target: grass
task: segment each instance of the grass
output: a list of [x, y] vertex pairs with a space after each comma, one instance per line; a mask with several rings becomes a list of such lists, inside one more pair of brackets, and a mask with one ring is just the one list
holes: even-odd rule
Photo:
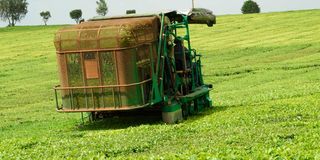
[[320, 146], [318, 142], [320, 138], [320, 27], [319, 19], [320, 10], [246, 15], [218, 16], [218, 25], [212, 28], [208, 28], [203, 25], [191, 25], [193, 47], [203, 53], [204, 77], [206, 82], [214, 84], [215, 89], [210, 93], [215, 105], [213, 109], [189, 118], [181, 123], [173, 125], [164, 125], [159, 117], [116, 117], [92, 124], [81, 125], [80, 114], [63, 114], [55, 112], [55, 106], [52, 87], [59, 83], [57, 73], [55, 50], [53, 46], [53, 34], [62, 26], [43, 26], [4, 28], [0, 28], [0, 132], [0, 159], [91, 159], [95, 158], [158, 159], [208, 159], [212, 158], [229, 159], [320, 159]]

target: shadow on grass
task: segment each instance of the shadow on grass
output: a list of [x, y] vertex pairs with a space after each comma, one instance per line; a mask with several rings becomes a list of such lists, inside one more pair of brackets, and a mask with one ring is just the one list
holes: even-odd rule
[[105, 118], [92, 122], [87, 122], [83, 125], [81, 125], [77, 128], [80, 130], [106, 130], [125, 129], [130, 127], [134, 127], [142, 125], [149, 125], [160, 124], [164, 122], [162, 122], [161, 111], [141, 110], [136, 110], [136, 111], [117, 113], [110, 115], [109, 115]]
[[234, 105], [230, 106], [224, 105], [226, 106], [215, 106], [208, 108], [207, 108], [200, 112], [193, 115], [187, 117], [187, 119], [189, 119], [193, 121], [201, 120], [202, 119], [208, 116], [212, 116], [217, 113], [226, 111], [227, 110], [234, 107], [239, 107], [239, 105]]
[[[129, 112], [114, 114], [106, 118], [97, 121], [91, 122], [87, 122], [83, 125], [79, 125], [78, 129], [83, 131], [90, 130], [108, 130], [125, 129], [130, 127], [134, 127], [142, 125], [153, 125], [164, 124], [163, 120], [162, 122], [161, 112], [160, 110], [156, 111], [146, 110], [136, 110], [138, 111], [133, 111]], [[186, 119], [189, 119], [193, 121], [199, 120], [206, 117], [214, 114], [218, 112], [222, 112], [228, 109], [228, 108], [237, 107], [235, 106], [215, 106], [211, 108], [208, 108], [196, 114], [188, 116]], [[185, 124], [185, 121], [180, 122]]]

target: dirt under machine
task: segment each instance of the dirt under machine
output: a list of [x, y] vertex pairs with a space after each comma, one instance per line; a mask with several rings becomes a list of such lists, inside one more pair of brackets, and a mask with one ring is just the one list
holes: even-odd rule
[[60, 84], [54, 88], [55, 93], [57, 112], [89, 112], [93, 118], [100, 114], [146, 108], [152, 109], [161, 108], [163, 120], [168, 123], [173, 123], [180, 120], [185, 116], [193, 114], [213, 105], [208, 93], [213, 86], [204, 84], [201, 68], [201, 55], [197, 53], [195, 49], [191, 48], [189, 32], [189, 23], [198, 23], [211, 25], [215, 24], [215, 16], [206, 11], [199, 13], [182, 14], [174, 11], [151, 15], [128, 15], [120, 17], [99, 17], [80, 24], [63, 28], [56, 33], [55, 42], [59, 70]]

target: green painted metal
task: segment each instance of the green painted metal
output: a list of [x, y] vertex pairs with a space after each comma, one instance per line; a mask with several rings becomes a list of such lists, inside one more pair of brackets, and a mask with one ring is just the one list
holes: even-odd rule
[[[155, 68], [155, 66], [154, 61], [151, 61], [151, 65], [152, 77], [152, 82], [151, 99], [150, 98], [151, 102], [150, 103], [151, 105], [156, 104], [162, 101], [162, 100], [158, 86], [158, 78], [157, 73], [154, 68]], [[151, 52], [152, 54], [152, 50], [150, 46], [150, 54]], [[151, 55], [151, 59], [153, 59], [153, 55], [151, 54], [149, 55]]]
[[177, 102], [173, 102], [173, 103], [165, 105], [164, 104], [161, 108], [163, 112], [174, 112], [180, 109], [181, 109], [181, 104], [180, 104]]
[[[159, 37], [158, 54], [158, 68], [159, 66], [158, 72], [161, 69], [161, 73], [157, 72], [159, 73], [157, 75], [161, 74], [160, 79], [161, 77], [160, 82], [159, 89], [162, 96], [164, 96], [163, 89], [163, 85], [164, 65], [164, 59], [167, 55], [167, 53], [166, 40], [167, 36], [163, 36], [164, 34], [164, 23], [165, 17], [163, 13], [161, 15], [161, 28]], [[161, 64], [161, 68], [160, 67], [160, 62], [162, 62]], [[161, 55], [161, 50], [163, 50], [162, 53]]]
[[[190, 35], [188, 22], [188, 18], [186, 15], [182, 15], [182, 22], [174, 22], [171, 24], [166, 26], [165, 34], [162, 32], [160, 32], [160, 35], [164, 35], [163, 41], [166, 42], [169, 36], [173, 36], [175, 39], [186, 42], [187, 50], [189, 50], [185, 53], [183, 53], [191, 62], [191, 72], [189, 76], [191, 80], [186, 79], [183, 77], [181, 77], [176, 74], [175, 87], [175, 91], [178, 91], [177, 85], [187, 86], [185, 85], [191, 85], [191, 92], [181, 96], [178, 96], [178, 102], [181, 103], [182, 109], [185, 110], [185, 113], [192, 114], [197, 113], [195, 112], [201, 111], [205, 108], [211, 106], [212, 104], [209, 94], [210, 89], [204, 84], [201, 67], [201, 55], [197, 54], [196, 50], [192, 49], [190, 41]], [[175, 112], [180, 108], [175, 105], [165, 105], [161, 108], [163, 112]], [[163, 52], [163, 56], [168, 57], [168, 47], [165, 42], [162, 48], [159, 44], [159, 50], [158, 54], [160, 55], [161, 48]], [[179, 29], [184, 29], [186, 34], [179, 36], [177, 33]], [[162, 13], [162, 20], [164, 15]], [[174, 68], [176, 67], [175, 63]], [[162, 88], [162, 83], [161, 86]]]
[[187, 103], [196, 99], [205, 95], [209, 94], [209, 90], [210, 92], [209, 88], [208, 88], [204, 86], [197, 88], [191, 93], [183, 96], [180, 96], [179, 98], [182, 103]]

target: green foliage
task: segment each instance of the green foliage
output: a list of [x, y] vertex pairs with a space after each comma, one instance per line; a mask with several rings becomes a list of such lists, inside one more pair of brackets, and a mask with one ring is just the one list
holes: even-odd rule
[[76, 10], [72, 10], [70, 13], [70, 17], [75, 20], [77, 24], [79, 23], [82, 17], [82, 10], [80, 9], [74, 9]]
[[51, 13], [48, 11], [42, 11], [40, 14], [40, 15], [42, 18], [45, 24], [46, 25], [47, 25], [47, 21], [48, 21], [50, 17], [51, 19]]
[[136, 14], [136, 10], [128, 10], [127, 9], [126, 14]]
[[258, 4], [254, 1], [250, 0], [246, 0], [243, 5], [241, 9], [242, 13], [245, 14], [256, 13], [260, 13], [260, 8]]
[[107, 14], [108, 10], [107, 3], [106, 4], [105, 0], [100, 0], [96, 2], [97, 4], [97, 6], [96, 11], [98, 15], [105, 16]]
[[57, 70], [56, 55], [52, 41], [54, 33], [62, 26], [13, 27], [0, 29], [0, 102], [0, 159], [185, 159], [319, 159], [320, 119], [319, 115], [320, 97], [320, 79], [319, 75], [320, 63], [319, 23], [320, 9], [319, 10], [302, 11], [253, 15], [245, 15], [222, 16], [218, 17], [219, 22], [213, 30], [205, 25], [191, 25], [191, 38], [193, 47], [203, 54], [202, 61], [205, 82], [215, 86], [210, 95], [214, 102], [214, 107], [210, 110], [191, 117], [181, 123], [173, 125], [166, 125], [161, 120], [161, 116], [128, 116], [112, 117], [100, 122], [82, 125], [79, 113], [71, 114], [64, 114], [55, 112], [55, 102], [52, 87], [59, 83]]
[[28, 8], [28, 4], [26, 0], [0, 0], [0, 18], [5, 21], [8, 21], [9, 23], [8, 27], [9, 26], [15, 26], [16, 22], [19, 22], [24, 18], [28, 11], [27, 6]]

